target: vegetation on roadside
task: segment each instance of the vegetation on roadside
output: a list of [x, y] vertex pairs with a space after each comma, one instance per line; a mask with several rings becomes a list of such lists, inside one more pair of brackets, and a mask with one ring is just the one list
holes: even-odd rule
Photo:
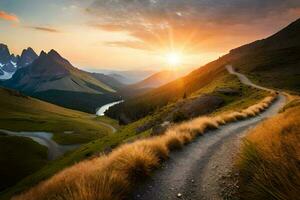
[[283, 112], [291, 108], [297, 107], [300, 106], [300, 98], [297, 98], [293, 99], [290, 101], [282, 108], [280, 112]]
[[47, 162], [47, 148], [35, 142], [28, 138], [13, 136], [9, 136], [5, 134], [0, 134], [0, 175], [1, 179], [0, 184], [0, 191], [11, 186], [12, 186], [25, 177], [42, 168]]
[[247, 200], [253, 199], [262, 200], [266, 199], [283, 200], [299, 199], [299, 195], [300, 187], [299, 183], [300, 175], [300, 156], [299, 152], [300, 146], [300, 117], [300, 105], [290, 108], [278, 115], [272, 118], [267, 120], [254, 129], [247, 137], [244, 144], [237, 164], [237, 168], [240, 173], [240, 190], [241, 198]]
[[122, 145], [107, 155], [101, 155], [93, 159], [82, 162], [64, 170], [19, 196], [12, 198], [16, 200], [37, 199], [51, 199], [55, 198], [66, 199], [75, 199], [79, 200], [88, 199], [100, 199], [118, 200], [124, 198], [128, 193], [136, 182], [142, 178], [150, 174], [152, 170], [160, 166], [161, 161], [168, 158], [169, 151], [179, 148], [193, 140], [196, 137], [203, 134], [208, 129], [216, 128], [220, 125], [230, 122], [251, 117], [256, 115], [268, 107], [274, 100], [276, 96], [266, 98], [259, 103], [239, 112], [228, 113], [213, 117], [200, 117], [172, 127], [164, 134], [146, 139], [138, 140], [132, 143]]

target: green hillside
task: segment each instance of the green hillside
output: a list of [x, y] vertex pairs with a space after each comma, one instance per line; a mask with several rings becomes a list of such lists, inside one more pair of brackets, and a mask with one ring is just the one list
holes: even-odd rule
[[[0, 88], [0, 125], [1, 129], [13, 131], [42, 131], [54, 133], [54, 140], [60, 144], [75, 144], [86, 143], [92, 140], [105, 138], [112, 135], [112, 129], [102, 123], [110, 124], [116, 127], [115, 122], [109, 119], [96, 117], [85, 113], [67, 109], [51, 104], [23, 95], [21, 93], [11, 90]], [[0, 187], [0, 191], [15, 184], [25, 177], [35, 172], [43, 167], [48, 163], [47, 156], [47, 149], [39, 144], [28, 138], [9, 136], [0, 133], [0, 177], [5, 179], [6, 183], [1, 181]]]
[[[110, 129], [102, 124], [92, 115], [60, 107], [29, 97], [25, 96], [18, 92], [5, 89], [0, 89], [0, 110], [1, 114], [0, 119], [0, 128], [15, 131], [45, 131], [54, 133], [54, 138], [58, 143], [65, 144], [84, 143], [104, 136], [111, 133]], [[72, 134], [65, 134], [64, 131], [72, 131]]]
[[47, 148], [39, 144], [28, 138], [13, 136], [8, 136], [0, 133], [0, 175], [1, 179], [0, 186], [0, 191], [11, 186], [15, 184], [23, 178], [29, 175], [42, 168], [47, 162]]
[[250, 78], [262, 85], [279, 89], [282, 89], [294, 92], [300, 92], [300, 18], [282, 30], [270, 37], [263, 40], [260, 40], [233, 50], [228, 55], [234, 67], [243, 72], [249, 75]]

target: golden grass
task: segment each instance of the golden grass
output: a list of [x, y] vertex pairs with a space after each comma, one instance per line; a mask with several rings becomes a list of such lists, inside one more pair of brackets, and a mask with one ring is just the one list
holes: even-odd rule
[[243, 147], [237, 166], [241, 176], [241, 194], [243, 199], [253, 199], [262, 200], [266, 199], [289, 200], [299, 199], [300, 183], [300, 132], [300, 105], [288, 110], [264, 122], [253, 130], [247, 138]]
[[124, 199], [133, 187], [133, 184], [149, 175], [152, 170], [160, 166], [161, 161], [166, 160], [171, 150], [182, 148], [186, 144], [192, 141], [193, 139], [209, 130], [218, 128], [220, 125], [253, 116], [263, 110], [273, 102], [277, 96], [273, 95], [268, 97], [258, 104], [241, 111], [242, 112], [227, 113], [214, 117], [201, 117], [173, 126], [162, 135], [140, 140], [120, 146], [108, 155], [102, 155], [91, 160], [81, 162], [60, 172], [52, 177], [26, 192], [13, 198], [13, 200], [30, 200], [39, 199], [48, 200], [52, 199], [65, 200], [65, 199], [72, 200], [116, 200]]

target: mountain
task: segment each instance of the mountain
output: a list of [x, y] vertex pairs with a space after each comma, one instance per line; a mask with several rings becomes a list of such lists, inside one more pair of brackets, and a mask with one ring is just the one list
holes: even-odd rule
[[255, 81], [264, 86], [296, 92], [300, 93], [300, 19], [299, 19], [277, 33], [265, 39], [256, 41], [247, 45], [234, 49], [230, 52], [231, 62], [236, 69], [248, 74]]
[[20, 56], [15, 56], [14, 54], [10, 54], [9, 50], [7, 45], [3, 44], [0, 44], [0, 80], [6, 80], [10, 79], [17, 70], [30, 64], [38, 57], [37, 55], [32, 48], [28, 47], [30, 48], [23, 50], [22, 55]]
[[0, 44], [0, 80], [6, 80], [12, 77], [12, 76], [17, 69], [17, 64], [16, 66], [17, 58], [14, 54], [10, 54], [8, 47], [4, 44]]
[[29, 65], [35, 60], [39, 57], [38, 56], [32, 48], [28, 47], [28, 48], [23, 50], [21, 55], [19, 59], [18, 60], [17, 64], [18, 68], [22, 68], [27, 66], [28, 65]]
[[112, 77], [117, 80], [123, 84], [127, 85], [136, 83], [143, 80], [148, 77], [155, 73], [156, 73], [156, 71], [148, 70], [129, 70], [125, 71], [111, 70], [107, 70], [103, 69], [101, 70], [97, 70], [97, 72], [104, 74], [108, 76]]
[[166, 71], [168, 70], [164, 71], [158, 72], [137, 83], [127, 86], [130, 88], [139, 89], [151, 88], [155, 88], [165, 84], [181, 76], [174, 71]]
[[163, 85], [173, 80], [174, 80], [180, 76], [180, 74], [173, 71], [169, 71], [165, 71], [157, 72], [134, 84], [131, 84], [123, 87], [119, 89], [118, 93], [125, 99], [132, 98], [139, 95], [143, 94], [152, 89]]
[[54, 50], [52, 50], [46, 54], [43, 50], [38, 58], [31, 64], [17, 70], [13, 77], [3, 83], [3, 86], [23, 92], [28, 95], [39, 98], [46, 101], [69, 108], [75, 109], [87, 112], [94, 113], [97, 108], [118, 98], [115, 93], [115, 90], [109, 86], [93, 77], [90, 73], [80, 70], [72, 66], [70, 62], [65, 59]]
[[4, 64], [10, 61], [11, 60], [11, 56], [8, 48], [7, 45], [3, 44], [0, 44], [0, 63]]
[[124, 84], [117, 79], [112, 76], [107, 75], [100, 73], [91, 73], [91, 76], [100, 81], [101, 82], [102, 82], [114, 89], [117, 90], [125, 86], [125, 84]]
[[134, 82], [136, 80], [133, 80], [120, 74], [114, 73], [109, 74], [107, 75], [113, 78], [121, 83], [126, 85]]
[[134, 98], [128, 100], [109, 109], [106, 113], [111, 117], [117, 119], [125, 119], [130, 122], [139, 119], [172, 102], [178, 101], [185, 96], [190, 96], [197, 95], [198, 91], [203, 89], [211, 84], [227, 73], [224, 66], [231, 63], [235, 69], [245, 73], [255, 82], [259, 82], [259, 84], [278, 89], [291, 91], [300, 94], [300, 18], [294, 22], [282, 30], [272, 36], [232, 50], [226, 55], [192, 72], [186, 76], [175, 80], [160, 87], [156, 88]]

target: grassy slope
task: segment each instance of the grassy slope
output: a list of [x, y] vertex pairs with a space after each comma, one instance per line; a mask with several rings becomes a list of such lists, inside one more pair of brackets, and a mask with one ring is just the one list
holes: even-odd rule
[[[111, 130], [99, 123], [97, 119], [92, 115], [63, 108], [25, 96], [20, 95], [19, 93], [4, 89], [0, 89], [0, 110], [1, 114], [0, 119], [0, 128], [15, 131], [43, 131], [56, 133], [54, 139], [59, 143], [63, 144], [84, 143], [104, 136], [111, 133]], [[71, 134], [64, 134], [64, 131], [75, 131]]]
[[[209, 94], [221, 97], [224, 101], [223, 105], [212, 113], [206, 113], [212, 115], [217, 114], [221, 112], [233, 110], [239, 110], [247, 107], [255, 103], [259, 100], [266, 96], [269, 93], [249, 87], [244, 85], [240, 82], [236, 76], [228, 74], [227, 72], [223, 71], [213, 80], [215, 81], [210, 82], [205, 86], [191, 94], [188, 98], [184, 99], [180, 99], [175, 102], [171, 102], [159, 109], [155, 110], [151, 116], [156, 120], [160, 120], [165, 118], [165, 116], [169, 115], [172, 111], [178, 107], [178, 104], [182, 103], [191, 99], [197, 98], [202, 95]], [[217, 90], [223, 88], [230, 88], [234, 90], [241, 92], [239, 95], [225, 95], [218, 92]]]
[[253, 81], [259, 84], [267, 87], [279, 89], [283, 89], [290, 92], [300, 92], [300, 56], [298, 52], [300, 51], [300, 47], [293, 49], [287, 49], [261, 52], [257, 53], [253, 53], [243, 56], [239, 59], [233, 62], [234, 67], [242, 72], [247, 74]]
[[66, 154], [62, 157], [56, 160], [49, 163], [43, 168], [37, 172], [30, 176], [24, 179], [20, 182], [11, 188], [1, 193], [0, 194], [0, 199], [10, 199], [11, 195], [17, 192], [22, 191], [27, 188], [49, 177], [68, 166], [72, 165], [82, 160], [90, 158], [103, 152], [109, 151], [113, 148], [117, 146], [126, 140], [132, 140], [140, 136], [148, 136], [147, 132], [141, 133], [140, 135], [136, 135], [136, 128], [147, 121], [149, 118], [145, 118], [124, 127], [115, 134], [108, 135], [98, 140], [96, 140], [84, 145], [78, 149], [73, 151]]
[[0, 133], [0, 175], [1, 179], [0, 186], [0, 191], [6, 188], [15, 184], [23, 178], [42, 168], [47, 162], [47, 148], [35, 142], [28, 138], [19, 137], [2, 135]]
[[173, 103], [179, 100], [184, 96], [189, 96], [208, 85], [215, 79], [221, 76], [224, 76], [225, 71], [224, 64], [226, 63], [225, 59], [221, 59], [210, 63], [194, 71], [188, 75], [182, 78], [178, 79], [156, 89], [150, 91], [145, 94], [136, 97], [132, 99], [127, 100], [126, 102], [113, 107], [107, 112], [108, 116], [113, 118], [118, 119], [123, 116], [131, 121], [134, 121], [144, 117], [149, 114], [153, 113], [156, 109], [161, 108], [169, 103]]
[[207, 129], [216, 128], [220, 125], [238, 120], [247, 118], [258, 114], [269, 106], [276, 97], [272, 96], [266, 98], [259, 103], [244, 110], [215, 117], [200, 117], [178, 125], [175, 125], [164, 134], [157, 137], [152, 137], [145, 140], [139, 140], [132, 143], [123, 145], [116, 149], [109, 155], [101, 155], [89, 160], [77, 164], [57, 174], [51, 178], [35, 187], [27, 193], [15, 198], [24, 200], [41, 199], [98, 199], [117, 200], [122, 199], [135, 187], [137, 183], [149, 175], [151, 171], [160, 166], [162, 160], [167, 160], [170, 151], [180, 148], [187, 144], [197, 137], [205, 133]]
[[246, 73], [256, 82], [265, 86], [300, 93], [300, 53], [299, 55], [300, 47], [300, 19], [297, 20], [282, 30], [270, 37], [241, 47], [236, 49], [232, 50], [229, 56], [231, 56], [233, 66]]
[[299, 162], [300, 136], [299, 134], [300, 130], [300, 105], [295, 104], [295, 101], [286, 106], [284, 112], [266, 121], [254, 129], [247, 138], [245, 144], [242, 149], [241, 156], [237, 165], [241, 175], [240, 187], [241, 187], [240, 193], [243, 199], [255, 199], [259, 200], [268, 199], [278, 199], [282, 200], [299, 199], [299, 195], [300, 185], [299, 186], [300, 172]]
[[[157, 118], [169, 109], [168, 107], [175, 106], [171, 104], [159, 110], [152, 115], [147, 116], [135, 122], [128, 125], [122, 127], [114, 134], [108, 135], [98, 140], [93, 141], [89, 143], [74, 151], [67, 154], [61, 158], [46, 165], [43, 169], [21, 181], [17, 185], [6, 191], [1, 195], [2, 199], [6, 199], [14, 193], [21, 191], [51, 176], [64, 168], [82, 160], [84, 160], [100, 153], [109, 151], [114, 148], [120, 144], [125, 142], [132, 141], [138, 138], [148, 137], [151, 133], [151, 129], [145, 131], [140, 133], [136, 131], [138, 127], [143, 125], [154, 119], [157, 120]], [[239, 83], [238, 79], [234, 76], [222, 73], [224, 76], [215, 82], [210, 83], [207, 88], [202, 88], [204, 89], [193, 95], [198, 95], [207, 92], [215, 91], [214, 90], [219, 87], [227, 87], [242, 88], [242, 95], [232, 98], [227, 99], [226, 104], [217, 112], [225, 111], [230, 109], [234, 107], [238, 110], [242, 109], [261, 100], [266, 94], [266, 93], [249, 88], [244, 86]], [[102, 118], [101, 120], [105, 122], [109, 122], [114, 125], [115, 121], [108, 118]]]

